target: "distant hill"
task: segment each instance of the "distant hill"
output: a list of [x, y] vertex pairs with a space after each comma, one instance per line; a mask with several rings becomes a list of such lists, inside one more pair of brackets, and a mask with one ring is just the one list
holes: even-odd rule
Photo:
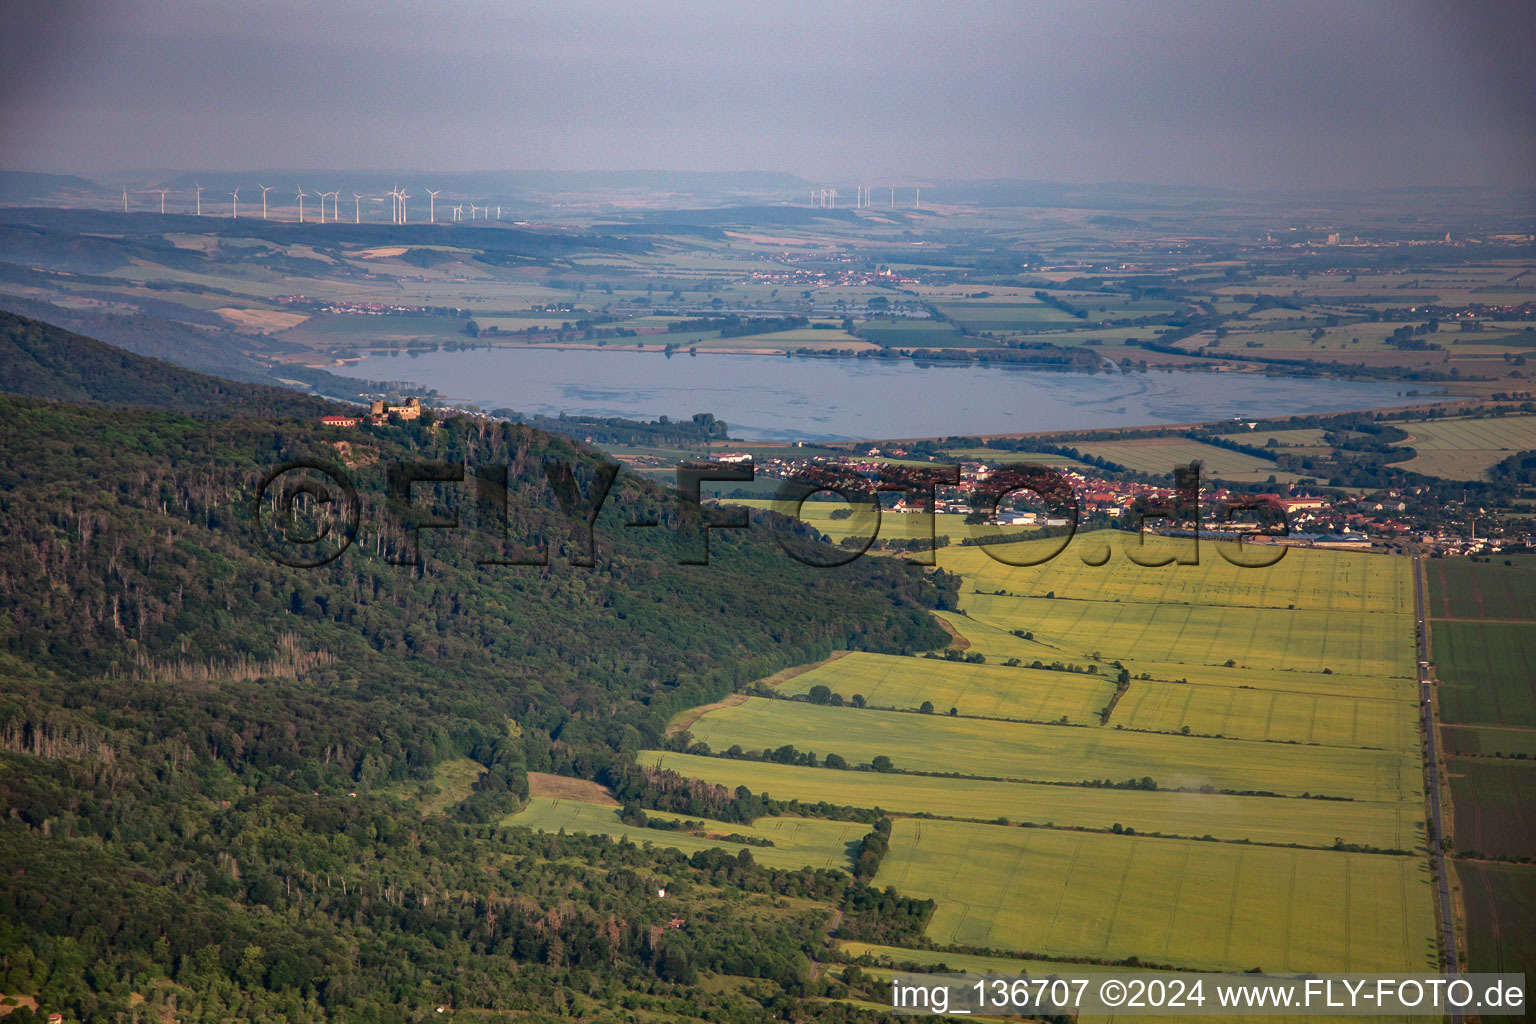
[[80, 177], [72, 175], [0, 170], [0, 204], [22, 204], [57, 197], [64, 193], [105, 194], [108, 190], [96, 183]]
[[[264, 339], [247, 337], [223, 328], [218, 316], [168, 301], [135, 295], [133, 301], [144, 313], [81, 310], [0, 294], [0, 309], [65, 329], [136, 354], [230, 380], [281, 387], [283, 378], [303, 380], [325, 395], [354, 400], [363, 384], [356, 379], [337, 376], [327, 371], [300, 366], [274, 368], [259, 358], [262, 346], [273, 344]], [[254, 356], [245, 351], [254, 345], [258, 353]], [[211, 321], [215, 326], [193, 326]]]
[[140, 356], [46, 323], [0, 310], [0, 392], [94, 405], [156, 408], [202, 416], [316, 417], [341, 410], [336, 404], [281, 388], [233, 381], [201, 374], [157, 359]]

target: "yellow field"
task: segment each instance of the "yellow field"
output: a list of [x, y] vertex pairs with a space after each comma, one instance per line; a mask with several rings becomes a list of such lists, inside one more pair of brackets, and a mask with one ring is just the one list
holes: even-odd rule
[[908, 819], [896, 822], [891, 849], [875, 881], [940, 903], [926, 933], [934, 942], [1009, 948], [1050, 956], [1137, 957], [1189, 968], [1284, 971], [1420, 971], [1436, 969], [1433, 914], [1422, 892], [1430, 869], [1423, 858], [1294, 850]]
[[1148, 438], [1117, 441], [1091, 441], [1074, 445], [1086, 456], [1097, 456], [1139, 472], [1162, 474], [1170, 473], [1174, 467], [1197, 461], [1202, 463], [1202, 479], [1216, 478], [1245, 482], [1264, 482], [1272, 475], [1282, 481], [1296, 478], [1267, 459], [1182, 438]]
[[1417, 457], [1400, 465], [1412, 471], [1454, 479], [1480, 479], [1487, 468], [1519, 451], [1536, 449], [1536, 416], [1509, 416], [1474, 419], [1445, 419], [1405, 424], [1404, 428], [1412, 435], [1412, 440], [1405, 442], [1417, 451]]
[[750, 698], [743, 703], [714, 710], [692, 725], [691, 733], [718, 752], [737, 744], [745, 750], [771, 749], [786, 743], [823, 755], [834, 751], [855, 764], [888, 755], [897, 769], [1043, 782], [1078, 782], [1094, 779], [1121, 780], [1151, 776], [1162, 788], [1212, 788], [1300, 795], [1305, 792], [1373, 801], [1413, 800], [1422, 792], [1415, 752], [1367, 750], [1161, 735], [1094, 727], [1058, 726], [826, 707], [780, 700]]
[[1401, 802], [1305, 801], [1212, 794], [1120, 790], [967, 779], [938, 778], [814, 768], [644, 750], [639, 763], [665, 767], [683, 775], [734, 788], [741, 785], [776, 798], [882, 808], [887, 811], [992, 821], [998, 818], [1066, 828], [1109, 829], [1117, 822], [1139, 832], [1160, 832], [1168, 835], [1328, 847], [1339, 837], [1353, 845], [1410, 850], [1423, 847], [1422, 813]]
[[1238, 666], [1405, 676], [1413, 669], [1412, 626], [1408, 616], [1382, 613], [1314, 610], [1278, 614], [1265, 609], [1236, 606], [1161, 604], [1009, 597], [990, 595], [965, 595], [961, 606], [973, 619], [1003, 630], [1026, 629], [1071, 657], [1085, 657], [1093, 652], [1130, 654], [1155, 661], [1214, 666], [1233, 660]]
[[[1343, 611], [1408, 615], [1411, 599], [1411, 577], [1404, 560], [1368, 553], [1289, 548], [1278, 564], [1267, 568], [1240, 568], [1219, 557], [1214, 544], [1201, 544], [1201, 564], [1142, 567], [1130, 562], [1121, 552], [1132, 535], [1109, 531], [1080, 534], [1061, 556], [1042, 565], [1021, 567], [1002, 564], [977, 547], [959, 547], [943, 551], [939, 562], [945, 569], [967, 575], [967, 589], [988, 592], [1000, 589], [1017, 596], [1041, 596], [1053, 591], [1058, 597], [1081, 601], [1136, 602], [1160, 605], [1202, 604], [1223, 607]], [[1109, 564], [1097, 568], [1082, 565], [1078, 551], [1108, 542], [1115, 553]], [[1022, 553], [1032, 549], [1044, 551], [1057, 540], [1009, 545]], [[1122, 649], [1119, 654], [1140, 654], [1139, 649]]]
[[846, 699], [861, 693], [870, 707], [917, 709], [925, 700], [932, 702], [937, 713], [944, 714], [953, 706], [963, 715], [1027, 721], [1056, 721], [1064, 717], [1077, 724], [1098, 723], [1097, 712], [1108, 703], [1116, 687], [1108, 675], [1049, 671], [857, 652], [792, 678], [777, 689], [786, 694], [806, 694], [816, 685], [827, 685]]
[[[1292, 548], [1277, 565], [1257, 570], [1231, 566], [1207, 543], [1198, 566], [1139, 567], [1123, 557], [1126, 533], [1078, 536], [1062, 556], [1038, 566], [1013, 568], [976, 547], [945, 547], [937, 563], [964, 576], [957, 610], [937, 613], [985, 665], [854, 653], [782, 683], [784, 694], [803, 694], [816, 685], [897, 709], [932, 701], [935, 715], [754, 699], [709, 711], [690, 730], [715, 751], [769, 749], [785, 744], [865, 765], [884, 754], [898, 772], [848, 771], [649, 751], [641, 760], [715, 783], [808, 802], [844, 803], [936, 818], [900, 818], [876, 884], [938, 901], [927, 937], [939, 944], [984, 945], [1055, 957], [1138, 958], [1198, 969], [1408, 971], [1434, 968], [1433, 904], [1426, 857], [1409, 568], [1406, 559]], [[1111, 690], [1120, 662], [1131, 675], [1105, 727], [1092, 714]], [[1002, 666], [1010, 659], [1099, 667], [1097, 676]], [[1157, 790], [1087, 787], [1081, 782], [1154, 779]], [[1060, 541], [1014, 543], [998, 553], [1028, 557]], [[1415, 852], [1411, 855], [1359, 854], [1332, 848], [1336, 843]], [[1101, 567], [1086, 566], [1080, 554], [1109, 544], [1112, 558]], [[1220, 795], [1219, 791], [1284, 793], [1284, 797]], [[1064, 715], [1084, 726], [1041, 724]], [[997, 820], [1050, 827], [1009, 828]]]
[[1212, 685], [1135, 681], [1115, 708], [1111, 722], [1129, 728], [1176, 732], [1186, 727], [1193, 733], [1301, 743], [1396, 750], [1410, 747], [1417, 740], [1418, 724], [1415, 704], [1406, 700], [1367, 700], [1323, 694], [1277, 692]]

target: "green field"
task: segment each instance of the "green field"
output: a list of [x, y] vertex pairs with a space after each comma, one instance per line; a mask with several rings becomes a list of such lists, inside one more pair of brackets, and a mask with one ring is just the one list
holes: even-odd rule
[[1436, 558], [1424, 563], [1431, 587], [1429, 614], [1435, 618], [1504, 619], [1530, 619], [1536, 626], [1536, 561], [1523, 557], [1513, 566], [1475, 562], [1462, 558]]
[[1186, 727], [1193, 733], [1278, 741], [1395, 750], [1411, 747], [1417, 740], [1419, 727], [1415, 707], [1409, 700], [1367, 700], [1336, 695], [1274, 691], [1211, 685], [1134, 681], [1116, 707], [1111, 721], [1129, 728], [1176, 732]]
[[1038, 327], [1044, 325], [1063, 325], [1083, 322], [1069, 313], [1036, 300], [1024, 302], [979, 302], [939, 303], [936, 308], [958, 325], [977, 331], [1006, 331]]
[[[616, 808], [566, 798], [532, 797], [524, 809], [503, 819], [502, 825], [529, 827], [540, 831], [605, 834], [643, 844], [674, 848], [690, 853], [706, 849], [722, 849], [736, 854], [746, 849], [757, 863], [772, 867], [790, 869], [808, 866], [851, 870], [853, 850], [869, 829], [865, 824], [793, 817], [761, 818], [751, 826], [705, 820], [704, 828], [713, 835], [737, 834], [773, 840], [773, 847], [752, 846], [684, 833], [628, 825], [618, 820]], [[684, 816], [653, 813], [654, 818], [680, 820]]]
[[1046, 782], [1078, 782], [1091, 779], [1121, 780], [1151, 776], [1162, 788], [1213, 788], [1297, 795], [1311, 793], [1387, 802], [1417, 799], [1422, 790], [1416, 759], [1406, 751], [1381, 751], [1160, 735], [1093, 727], [1054, 726], [828, 707], [788, 701], [754, 698], [710, 712], [690, 728], [694, 736], [719, 752], [737, 744], [745, 750], [771, 749], [787, 742], [822, 755], [834, 751], [856, 764], [882, 754], [891, 757], [897, 769]]
[[1536, 730], [1526, 729], [1509, 729], [1487, 726], [1462, 726], [1441, 724], [1440, 731], [1445, 751], [1452, 754], [1536, 757]]
[[1427, 888], [1428, 862], [1417, 858], [1198, 843], [1180, 840], [1074, 833], [905, 818], [894, 825], [891, 849], [875, 881], [940, 903], [926, 933], [934, 942], [1007, 948], [1044, 956], [1138, 957], [1155, 962], [1200, 969], [1387, 972], [1433, 970], [1437, 966], [1433, 916]]
[[1413, 438], [1403, 443], [1414, 448], [1418, 456], [1400, 465], [1403, 469], [1453, 479], [1479, 479], [1487, 468], [1519, 451], [1536, 449], [1536, 416], [1519, 416], [1429, 420], [1402, 424]]
[[1520, 972], [1526, 974], [1528, 985], [1536, 970], [1536, 866], [1456, 861], [1455, 872], [1461, 882], [1468, 927], [1467, 946], [1470, 970], [1478, 972]]
[[1015, 824], [1024, 822], [1068, 828], [1108, 829], [1116, 823], [1139, 831], [1191, 837], [1328, 847], [1339, 837], [1351, 844], [1386, 849], [1415, 849], [1423, 847], [1422, 813], [1410, 804], [1355, 801], [1304, 801], [1162, 791], [1138, 791], [968, 779], [935, 778], [815, 768], [645, 750], [639, 761], [733, 788], [741, 785], [776, 798], [882, 808], [886, 811], [991, 821], [1001, 817]]
[[885, 348], [915, 349], [957, 347], [986, 347], [995, 344], [979, 338], [963, 336], [954, 326], [942, 321], [930, 319], [870, 319], [859, 327], [858, 336], [862, 339]]
[[1436, 620], [1430, 623], [1437, 677], [1442, 680], [1438, 695], [1441, 720], [1449, 724], [1502, 726], [1526, 728], [1536, 727], [1536, 625], [1525, 623]]
[[1491, 857], [1536, 857], [1536, 762], [1508, 759], [1452, 757], [1446, 759], [1446, 772], [1450, 785], [1455, 816], [1454, 830], [1457, 851]]
[[1065, 719], [1078, 724], [1098, 723], [1097, 712], [1107, 704], [1115, 689], [1113, 681], [1106, 676], [1027, 669], [855, 652], [791, 679], [778, 688], [787, 695], [804, 694], [816, 685], [827, 685], [846, 698], [860, 693], [873, 708], [915, 709], [928, 700], [941, 715], [954, 706], [962, 715], [1038, 722]]
[[1085, 455], [1100, 457], [1135, 471], [1152, 474], [1169, 474], [1174, 467], [1197, 461], [1202, 463], [1202, 479], [1218, 478], [1242, 482], [1265, 482], [1272, 476], [1281, 481], [1296, 479], [1293, 475], [1282, 471], [1271, 461], [1251, 455], [1181, 438], [1149, 438], [1118, 441], [1101, 441], [1083, 442], [1075, 446]]

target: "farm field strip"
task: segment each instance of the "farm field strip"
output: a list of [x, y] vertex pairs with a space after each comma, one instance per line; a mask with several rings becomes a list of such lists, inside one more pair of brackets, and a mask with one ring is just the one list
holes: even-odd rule
[[1422, 791], [1415, 751], [1381, 751], [1163, 735], [1101, 728], [1044, 725], [825, 707], [790, 701], [750, 698], [745, 702], [711, 711], [690, 728], [694, 736], [718, 752], [736, 744], [747, 750], [773, 749], [787, 742], [822, 755], [835, 752], [855, 763], [871, 761], [876, 755], [890, 756], [898, 769], [1044, 782], [1078, 782], [1091, 779], [1123, 780], [1150, 777], [1162, 788], [1212, 788], [1300, 795], [1306, 793], [1385, 802], [1420, 799]]
[[1536, 866], [1457, 860], [1454, 870], [1461, 883], [1468, 925], [1467, 948], [1470, 970], [1482, 972], [1524, 972], [1530, 979], [1532, 963], [1536, 963]]
[[1529, 618], [1536, 627], [1536, 564], [1525, 558], [1515, 566], [1481, 564], [1458, 558], [1430, 559], [1425, 565], [1431, 585], [1430, 615], [1434, 618], [1457, 619], [1512, 619]]
[[1459, 852], [1490, 857], [1536, 857], [1536, 764], [1514, 759], [1447, 757], [1445, 766], [1452, 794], [1455, 845]]
[[1202, 462], [1202, 476], [1246, 480], [1267, 479], [1269, 475], [1282, 473], [1274, 461], [1183, 438], [1147, 438], [1118, 441], [1091, 441], [1073, 445], [1086, 455], [1096, 456], [1139, 472], [1167, 474], [1175, 467], [1197, 461]]
[[[774, 847], [752, 846], [692, 835], [686, 832], [653, 829], [621, 823], [615, 807], [566, 798], [532, 797], [522, 810], [501, 820], [503, 826], [524, 826], [547, 832], [579, 832], [605, 834], [643, 844], [674, 848], [690, 853], [708, 849], [722, 849], [734, 854], [748, 849], [755, 861], [770, 867], [793, 869], [807, 866], [848, 871], [852, 868], [851, 852], [868, 829], [866, 824], [793, 817], [763, 817], [752, 825], [705, 821], [705, 830], [722, 835], [737, 834], [772, 840]], [[684, 816], [651, 811], [652, 818], [683, 820]]]
[[1400, 465], [1405, 469], [1452, 479], [1478, 479], [1486, 469], [1516, 452], [1536, 449], [1536, 415], [1433, 420], [1405, 425], [1413, 439], [1402, 443], [1415, 449], [1418, 456]]
[[1154, 661], [1218, 665], [1230, 660], [1248, 668], [1296, 668], [1316, 672], [1339, 670], [1353, 674], [1410, 675], [1412, 668], [1412, 624], [1408, 616], [1363, 612], [1297, 610], [1283, 615], [1265, 609], [1203, 605], [1172, 605], [962, 594], [961, 608], [974, 619], [1007, 630], [1023, 627], [1077, 657], [1094, 652], [1132, 652]]
[[1097, 712], [1109, 702], [1116, 685], [1107, 675], [1048, 671], [856, 652], [842, 658], [797, 676], [776, 688], [785, 695], [807, 694], [814, 686], [825, 685], [846, 699], [860, 693], [871, 707], [914, 709], [929, 700], [940, 715], [955, 706], [960, 714], [1002, 719], [1055, 721], [1064, 717], [1077, 724], [1098, 723]]
[[1145, 672], [1155, 679], [1173, 681], [1186, 679], [1191, 683], [1253, 689], [1283, 693], [1331, 695], [1355, 700], [1417, 702], [1416, 686], [1411, 678], [1379, 675], [1355, 675], [1337, 671], [1329, 673], [1282, 668], [1229, 667], [1218, 665], [1198, 665], [1129, 659], [1125, 663], [1135, 675]]
[[1536, 759], [1536, 729], [1509, 729], [1493, 726], [1465, 726], [1441, 724], [1440, 730], [1446, 752], [1450, 754], [1483, 755], [1492, 755], [1496, 757], [1520, 757]]
[[1536, 728], [1536, 627], [1527, 624], [1468, 621], [1432, 621], [1430, 627], [1439, 686], [1438, 706], [1442, 723]]
[[1047, 956], [1139, 957], [1176, 966], [1203, 969], [1294, 971], [1407, 971], [1436, 969], [1434, 922], [1427, 888], [1428, 862], [1419, 858], [1238, 846], [1165, 839], [1018, 829], [944, 821], [902, 819], [895, 823], [890, 851], [874, 881], [939, 903], [925, 934], [937, 943], [1013, 948]]
[[1107, 829], [1118, 823], [1135, 830], [1198, 838], [1209, 835], [1217, 839], [1329, 847], [1340, 837], [1348, 844], [1386, 849], [1414, 850], [1423, 847], [1422, 813], [1406, 802], [1298, 801], [1261, 797], [1077, 787], [970, 779], [935, 778], [816, 768], [657, 751], [642, 751], [638, 761], [732, 788], [742, 785], [775, 798], [879, 808], [893, 813], [924, 814], [989, 821], [1002, 817], [1015, 824], [1023, 822], [1067, 828]]
[[1418, 720], [1413, 705], [1405, 701], [1374, 701], [1332, 695], [1281, 693], [1231, 687], [1133, 680], [1116, 706], [1111, 721], [1128, 728], [1175, 732], [1187, 727], [1193, 733], [1297, 743], [1396, 750], [1409, 748], [1417, 742]]
[[[1168, 605], [1203, 604], [1224, 607], [1238, 606], [1282, 610], [1323, 610], [1407, 616], [1411, 603], [1411, 577], [1402, 560], [1364, 553], [1290, 548], [1276, 565], [1260, 569], [1241, 568], [1227, 563], [1209, 542], [1200, 546], [1200, 565], [1136, 566], [1122, 554], [1131, 535], [1114, 530], [1081, 533], [1060, 556], [1035, 567], [1005, 565], [978, 547], [952, 547], [938, 553], [943, 568], [966, 575], [966, 591], [990, 592], [1001, 589], [1012, 595], [1042, 597], [1047, 593], [1074, 600]], [[1103, 567], [1086, 567], [1073, 555], [1109, 540], [1114, 557]], [[1060, 539], [1010, 545], [1015, 561], [1045, 555]]]

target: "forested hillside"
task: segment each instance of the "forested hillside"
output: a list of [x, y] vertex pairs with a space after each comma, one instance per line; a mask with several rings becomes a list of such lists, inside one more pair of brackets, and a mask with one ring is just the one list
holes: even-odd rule
[[231, 381], [195, 372], [158, 359], [140, 356], [49, 324], [0, 310], [0, 392], [80, 403], [148, 407], [207, 416], [264, 415], [276, 417], [313, 417], [344, 410], [335, 404], [277, 387]]
[[[920, 571], [883, 558], [817, 571], [787, 556], [762, 518], [746, 530], [710, 530], [710, 565], [681, 565], [703, 553], [702, 531], [666, 492], [621, 473], [598, 516], [590, 568], [583, 525], [564, 512], [545, 467], [559, 463], [582, 495], [605, 473], [599, 455], [524, 426], [461, 419], [350, 432], [248, 415], [253, 407], [289, 414], [313, 407], [300, 395], [284, 408], [270, 389], [219, 382], [165, 366], [134, 393], [206, 413], [227, 395], [224, 419], [16, 398], [0, 399], [7, 440], [0, 460], [0, 509], [8, 536], [0, 552], [0, 862], [0, 992], [42, 996], [44, 1006], [89, 1019], [160, 1019], [413, 1020], [440, 1003], [475, 1008], [649, 1007], [673, 1016], [752, 1020], [801, 988], [805, 953], [826, 916], [775, 908], [768, 896], [723, 898], [723, 890], [849, 898], [851, 878], [839, 872], [770, 872], [726, 855], [651, 854], [592, 841], [507, 832], [494, 825], [526, 795], [529, 769], [606, 779], [625, 773], [634, 749], [657, 745], [670, 711], [721, 697], [746, 681], [843, 647], [910, 652], [946, 641], [924, 610], [938, 595]], [[256, 510], [267, 471], [294, 458], [326, 463], [352, 479], [363, 506], [355, 544], [322, 568], [291, 568], [268, 557]], [[133, 400], [111, 384], [114, 367], [152, 363], [14, 317], [4, 325], [9, 366], [31, 358], [27, 389], [104, 402]], [[385, 497], [390, 465], [470, 467], [464, 483], [415, 486], [414, 508], [462, 518], [459, 530], [421, 530], [419, 564], [402, 565], [411, 535]], [[506, 537], [548, 539], [548, 565], [478, 564], [505, 553], [488, 531], [498, 518], [476, 502], [475, 470], [506, 467]], [[463, 757], [480, 766], [468, 797], [427, 819], [398, 803], [399, 786]], [[776, 979], [759, 993], [705, 995], [689, 986], [700, 968]], [[652, 925], [675, 913], [693, 922], [662, 940]], [[659, 882], [677, 894], [664, 908], [648, 898]], [[786, 544], [806, 542], [780, 522]]]

